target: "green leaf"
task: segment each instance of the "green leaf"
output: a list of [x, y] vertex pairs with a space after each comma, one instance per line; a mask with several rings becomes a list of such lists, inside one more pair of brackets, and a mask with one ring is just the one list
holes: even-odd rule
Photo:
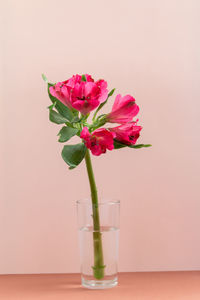
[[50, 94], [49, 88], [52, 86], [54, 86], [54, 84], [48, 83], [48, 93], [49, 97], [53, 104], [56, 103], [55, 106], [55, 107], [60, 114], [61, 115], [69, 121], [70, 121], [74, 118], [74, 114], [73, 113], [67, 106], [62, 103], [56, 98]]
[[79, 123], [80, 121], [79, 117], [75, 116], [71, 121], [73, 123]]
[[127, 146], [126, 144], [123, 144], [115, 140], [114, 141], [114, 149], [119, 149], [124, 147], [128, 147]]
[[145, 148], [153, 146], [150, 144], [138, 144], [136, 145], [129, 145], [128, 147], [137, 149], [141, 148]]
[[79, 165], [85, 156], [86, 151], [86, 147], [83, 142], [75, 145], [65, 145], [63, 148], [62, 152], [62, 156], [63, 160], [67, 163], [70, 168], [70, 169], [74, 169], [75, 167]]
[[143, 148], [151, 147], [153, 145], [147, 144], [143, 144], [131, 145], [127, 145], [120, 142], [116, 140], [114, 140], [114, 149], [118, 149], [126, 147], [132, 148], [136, 149]]
[[52, 102], [52, 103], [57, 102], [57, 98], [53, 97], [50, 93], [49, 88], [53, 86], [54, 86], [54, 84], [48, 83], [48, 93], [49, 97]]
[[115, 88], [113, 89], [109, 92], [108, 97], [112, 96], [115, 90]]
[[46, 76], [44, 75], [46, 74], [42, 74], [42, 77], [45, 82], [48, 83], [48, 80]]
[[63, 124], [67, 122], [68, 120], [61, 115], [59, 113], [52, 109], [50, 109], [49, 112], [49, 120], [54, 123], [59, 124]]
[[74, 117], [74, 115], [72, 111], [66, 106], [58, 100], [55, 106], [57, 110], [62, 116], [66, 118], [70, 121], [72, 121]]
[[47, 107], [49, 110], [52, 110], [55, 106], [56, 103], [53, 104]]
[[115, 90], [115, 88], [111, 90], [108, 95], [107, 99], [102, 103], [101, 103], [95, 112], [93, 118], [93, 122], [95, 120], [96, 116], [100, 109], [102, 109], [102, 108], [107, 102], [110, 96], [112, 96]]
[[77, 134], [78, 130], [78, 129], [65, 126], [59, 131], [59, 140], [57, 141], [61, 142], [65, 142], [69, 140], [70, 138]]
[[85, 74], [84, 73], [81, 77], [82, 81], [86, 81], [85, 82], [87, 81], [86, 78]]

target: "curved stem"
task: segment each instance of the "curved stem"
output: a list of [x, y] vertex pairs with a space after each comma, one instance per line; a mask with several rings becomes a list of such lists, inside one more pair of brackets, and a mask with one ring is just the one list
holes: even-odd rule
[[87, 148], [86, 152], [85, 159], [88, 176], [90, 185], [92, 202], [93, 218], [93, 229], [94, 227], [93, 235], [94, 255], [94, 259], [93, 274], [96, 279], [102, 279], [104, 276], [104, 270], [105, 266], [104, 265], [103, 254], [102, 241], [100, 229], [100, 221], [99, 214], [98, 201], [98, 197], [94, 174], [93, 171], [89, 150]]

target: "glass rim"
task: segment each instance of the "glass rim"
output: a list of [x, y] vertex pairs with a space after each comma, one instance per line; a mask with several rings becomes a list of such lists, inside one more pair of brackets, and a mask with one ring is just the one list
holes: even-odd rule
[[[120, 200], [115, 199], [111, 200], [106, 200], [106, 199], [101, 202], [98, 202], [98, 205], [109, 205], [120, 204]], [[93, 205], [92, 201], [90, 200], [92, 199], [84, 198], [86, 199], [77, 200], [76, 203], [78, 205]]]

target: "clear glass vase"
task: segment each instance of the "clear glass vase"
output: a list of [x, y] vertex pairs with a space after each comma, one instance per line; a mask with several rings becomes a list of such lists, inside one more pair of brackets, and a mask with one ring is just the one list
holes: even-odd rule
[[[81, 274], [82, 285], [87, 288], [94, 289], [102, 289], [114, 287], [118, 284], [118, 279], [117, 275], [118, 269], [118, 256], [119, 234], [120, 201], [106, 201], [100, 202], [96, 205], [92, 204], [91, 200], [81, 200], [77, 202], [77, 212], [78, 220], [79, 238], [80, 252]], [[95, 220], [98, 218], [99, 227], [95, 227]]]

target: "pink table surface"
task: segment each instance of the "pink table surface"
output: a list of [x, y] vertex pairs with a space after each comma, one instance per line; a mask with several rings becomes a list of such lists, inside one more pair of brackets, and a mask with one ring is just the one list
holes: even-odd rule
[[107, 299], [124, 300], [128, 299], [135, 300], [187, 300], [200, 300], [200, 271], [193, 271], [189, 272], [156, 272], [134, 273], [119, 273], [119, 285], [115, 288], [104, 290], [89, 290], [82, 287], [80, 283], [80, 274], [47, 274], [25, 275], [0, 275], [0, 299], [3, 300], [48, 300], [52, 299], [56, 300], [67, 299], [71, 300], [80, 299], [86, 300], [91, 299], [96, 300], [100, 299], [107, 300]]

